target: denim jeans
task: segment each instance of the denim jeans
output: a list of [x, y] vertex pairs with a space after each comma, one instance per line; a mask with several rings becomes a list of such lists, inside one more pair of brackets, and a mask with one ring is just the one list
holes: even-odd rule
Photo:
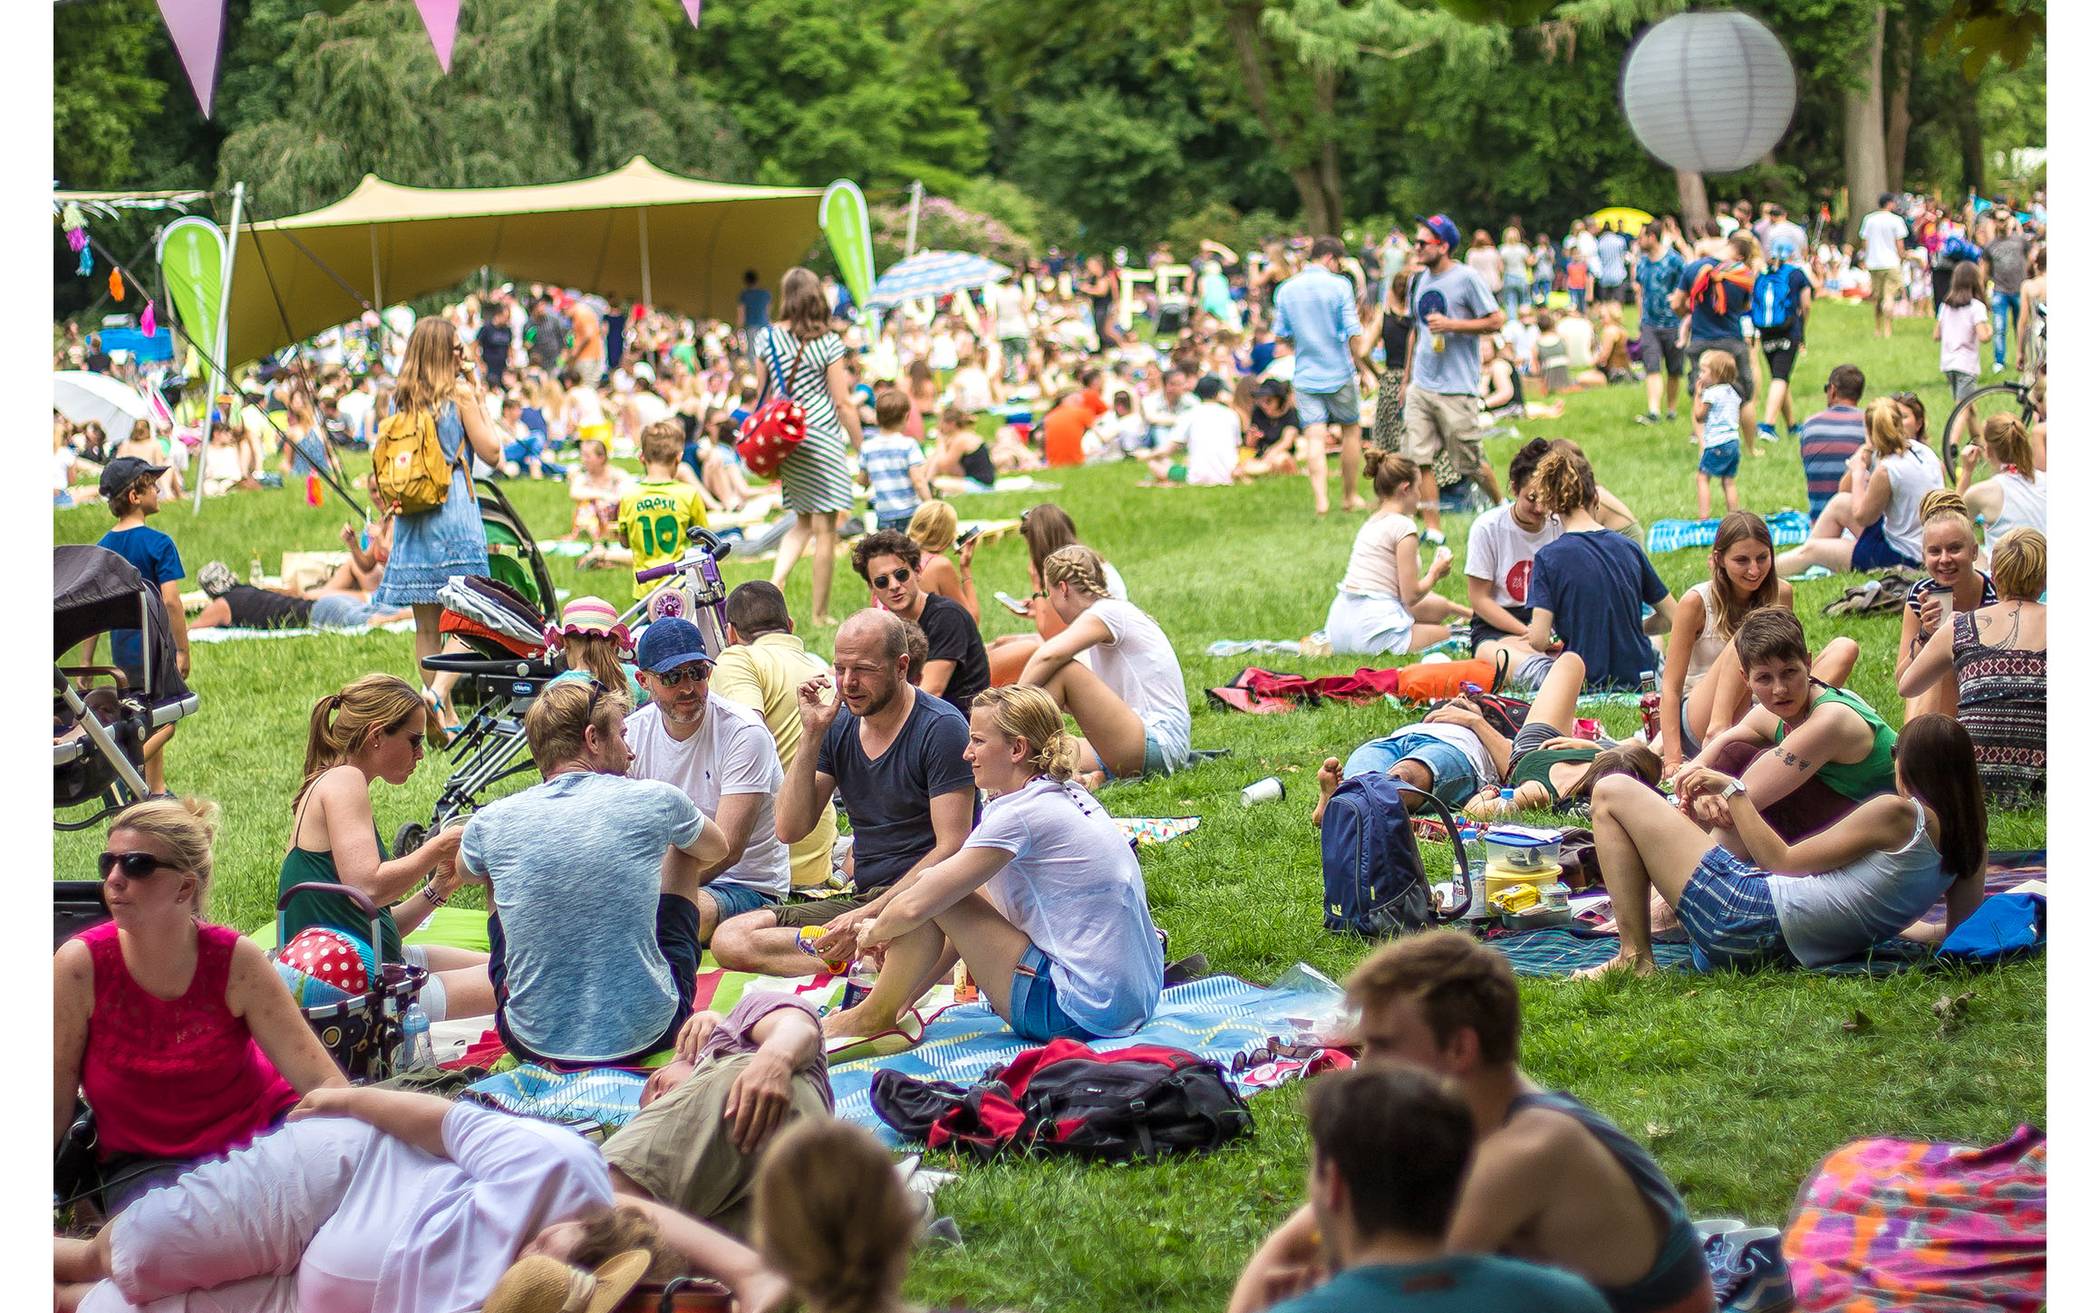
[[1501, 302], [1509, 322], [1514, 323], [1518, 318], [1520, 311], [1528, 301], [1529, 288], [1523, 281], [1513, 278], [1506, 279], [1501, 292]]
[[2010, 330], [2017, 326], [2018, 296], [2006, 294], [1994, 287], [1991, 292], [1991, 307], [1994, 356], [1996, 364], [2001, 370], [2005, 364], [2007, 343]]

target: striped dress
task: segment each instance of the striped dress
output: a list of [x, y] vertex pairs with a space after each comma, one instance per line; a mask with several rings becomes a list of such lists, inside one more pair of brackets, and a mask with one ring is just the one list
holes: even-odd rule
[[1981, 781], [1988, 796], [2001, 806], [2020, 806], [2045, 797], [2047, 717], [2047, 651], [1994, 647], [1979, 640], [1973, 611], [1954, 615], [1953, 662], [1958, 692], [1957, 715], [1974, 742]]
[[[801, 404], [807, 420], [807, 435], [780, 464], [784, 505], [789, 511], [811, 513], [851, 509], [856, 504], [844, 433], [830, 394], [827, 375], [829, 367], [843, 358], [845, 347], [837, 334], [830, 332], [810, 342], [799, 341], [782, 324], [768, 327], [760, 358], [766, 362], [769, 375], [768, 388], [784, 387], [792, 374], [794, 399]], [[777, 358], [779, 378], [771, 377]]]

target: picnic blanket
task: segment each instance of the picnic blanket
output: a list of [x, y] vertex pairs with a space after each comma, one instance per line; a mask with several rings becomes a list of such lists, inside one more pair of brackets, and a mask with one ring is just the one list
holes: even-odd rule
[[401, 634], [414, 633], [414, 620], [406, 618], [378, 626], [357, 625], [343, 628], [291, 627], [267, 629], [251, 629], [232, 626], [189, 630], [189, 640], [197, 643], [220, 643], [256, 640], [271, 640], [321, 635], [356, 636], [379, 632]]
[[[1484, 942], [1507, 956], [1516, 975], [1545, 978], [1566, 977], [1611, 960], [1619, 950], [1618, 934], [1579, 924], [1527, 931], [1489, 934]], [[1794, 968], [1827, 975], [1887, 975], [1921, 966], [1937, 956], [1932, 946], [1893, 938], [1877, 945], [1858, 957], [1816, 968]], [[1986, 871], [1985, 909], [2000, 899], [2024, 899], [2029, 895], [2013, 891], [2046, 879], [2046, 850], [2022, 850], [1993, 853]], [[1693, 971], [1690, 946], [1678, 937], [1657, 936], [1652, 946], [1658, 969]], [[1944, 906], [1938, 906], [1923, 919], [1929, 922], [1944, 922]]]
[[1848, 1143], [1826, 1158], [1802, 1190], [1782, 1241], [1799, 1310], [1803, 1313], [1901, 1311], [1911, 1313], [2029, 1313], [2042, 1307], [2046, 1292], [2046, 1141], [2042, 1132], [2024, 1123], [2004, 1143], [1981, 1149], [1947, 1143], [1878, 1138]]
[[[1720, 522], [1717, 517], [1699, 520], [1664, 519], [1654, 522], [1649, 528], [1646, 541], [1646, 551], [1650, 555], [1696, 547], [1709, 547], [1714, 543]], [[1806, 541], [1812, 527], [1809, 518], [1800, 510], [1789, 508], [1764, 516], [1775, 547], [1783, 548], [1798, 545]]]
[[1126, 839], [1141, 846], [1170, 842], [1194, 830], [1199, 826], [1201, 817], [1196, 816], [1164, 817], [1113, 818]]
[[[1331, 984], [1286, 983], [1267, 989], [1230, 976], [1215, 976], [1167, 989], [1151, 1022], [1134, 1035], [1096, 1042], [1091, 1046], [1103, 1050], [1135, 1044], [1161, 1044], [1193, 1052], [1220, 1064], [1244, 1093], [1305, 1073], [1288, 1041], [1313, 1029], [1332, 1013], [1340, 994]], [[830, 1073], [838, 1116], [870, 1130], [887, 1145], [903, 1142], [873, 1111], [869, 1096], [875, 1070], [895, 1070], [915, 1078], [971, 1084], [1034, 1045], [1015, 1034], [987, 1005], [953, 1005], [928, 1024], [922, 1044], [895, 1056], [833, 1062]], [[1305, 982], [1312, 973], [1293, 973], [1290, 982]]]

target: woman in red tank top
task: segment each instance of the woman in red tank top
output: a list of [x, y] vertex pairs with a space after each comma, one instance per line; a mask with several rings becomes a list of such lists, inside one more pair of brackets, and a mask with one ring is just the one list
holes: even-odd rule
[[236, 1150], [277, 1123], [303, 1092], [347, 1082], [304, 1020], [263, 950], [231, 929], [200, 920], [208, 895], [216, 807], [200, 800], [157, 799], [130, 806], [115, 818], [100, 863], [112, 919], [61, 945], [54, 959], [55, 1142], [66, 1134], [81, 1092], [95, 1112], [109, 1215], [150, 1187], [166, 1183], [197, 1162]]

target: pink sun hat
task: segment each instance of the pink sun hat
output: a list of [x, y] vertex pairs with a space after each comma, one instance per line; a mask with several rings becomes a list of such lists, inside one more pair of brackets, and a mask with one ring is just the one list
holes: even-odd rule
[[586, 595], [573, 598], [563, 607], [558, 626], [549, 626], [549, 645], [558, 645], [560, 638], [571, 635], [613, 638], [623, 654], [631, 650], [632, 640], [629, 632], [611, 603], [600, 597]]

